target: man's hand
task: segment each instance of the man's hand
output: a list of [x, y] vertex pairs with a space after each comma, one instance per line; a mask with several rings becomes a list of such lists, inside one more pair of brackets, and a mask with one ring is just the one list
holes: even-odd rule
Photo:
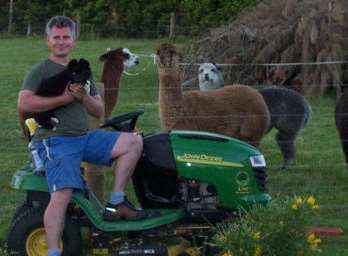
[[62, 95], [60, 95], [64, 98], [65, 104], [68, 104], [74, 101], [75, 99], [75, 98], [72, 93], [73, 92], [70, 92], [69, 88], [69, 84], [65, 89]]
[[81, 86], [83, 85], [78, 84], [74, 83], [76, 84], [72, 84], [69, 86], [70, 92], [73, 97], [81, 102], [82, 102], [85, 96], [87, 95], [85, 89]]

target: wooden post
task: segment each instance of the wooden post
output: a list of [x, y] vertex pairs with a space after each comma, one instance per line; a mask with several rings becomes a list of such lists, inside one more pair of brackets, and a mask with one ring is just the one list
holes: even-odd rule
[[14, 1], [12, 0], [10, 0], [9, 3], [9, 12], [8, 27], [8, 34], [11, 34], [13, 29], [13, 5]]
[[81, 17], [79, 9], [77, 12], [76, 19], [76, 34], [77, 38], [79, 38], [81, 29]]
[[[93, 191], [96, 196], [99, 200], [99, 201], [103, 203], [104, 201], [104, 197], [105, 175], [105, 169], [101, 166], [96, 165], [88, 163], [86, 163], [85, 168], [84, 175], [88, 186], [91, 191]], [[92, 129], [97, 129], [102, 121], [102, 119], [95, 118], [91, 116], [89, 116], [89, 128]], [[97, 87], [99, 87], [99, 91], [102, 98], [103, 100], [104, 98], [104, 87], [103, 83], [97, 83]]]
[[175, 14], [173, 11], [170, 15], [170, 26], [169, 39], [173, 39], [175, 35]]
[[28, 38], [31, 34], [32, 28], [31, 24], [32, 16], [31, 11], [32, 13], [31, 6], [31, 0], [27, 0], [27, 8], [26, 13], [27, 29], [26, 35]]

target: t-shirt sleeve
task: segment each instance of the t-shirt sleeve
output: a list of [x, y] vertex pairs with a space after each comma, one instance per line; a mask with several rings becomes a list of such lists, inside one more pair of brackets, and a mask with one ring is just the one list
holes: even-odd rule
[[37, 91], [43, 79], [43, 77], [41, 73], [40, 68], [36, 65], [27, 73], [22, 84], [22, 90], [25, 89], [35, 92]]
[[91, 96], [95, 96], [99, 94], [98, 90], [96, 86], [95, 80], [93, 76], [93, 74], [90, 78], [90, 84], [91, 82], [90, 89], [90, 94]]

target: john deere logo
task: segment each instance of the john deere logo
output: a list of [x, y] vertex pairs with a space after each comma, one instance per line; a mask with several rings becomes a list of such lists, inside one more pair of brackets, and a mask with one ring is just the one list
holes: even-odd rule
[[184, 155], [181, 155], [177, 156], [177, 160], [181, 162], [186, 162], [202, 164], [218, 165], [222, 166], [237, 167], [244, 167], [244, 165], [237, 163], [224, 161], [223, 157], [218, 156], [214, 156], [205, 154], [196, 154], [184, 153]]
[[236, 176], [236, 183], [238, 184], [238, 188], [236, 192], [238, 194], [245, 194], [249, 193], [249, 184], [250, 178], [248, 173], [246, 172], [239, 172]]
[[249, 180], [250, 180], [248, 173], [244, 172], [241, 172], [237, 174], [236, 179], [237, 184], [241, 186], [245, 186], [249, 184]]

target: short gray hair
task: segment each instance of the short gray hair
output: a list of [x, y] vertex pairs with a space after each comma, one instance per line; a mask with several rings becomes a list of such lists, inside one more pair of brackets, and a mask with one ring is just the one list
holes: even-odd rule
[[76, 38], [77, 36], [76, 29], [76, 25], [74, 21], [70, 18], [66, 16], [54, 16], [47, 22], [45, 30], [47, 36], [49, 34], [51, 30], [54, 26], [60, 28], [69, 27], [71, 30], [73, 34], [73, 37]]

